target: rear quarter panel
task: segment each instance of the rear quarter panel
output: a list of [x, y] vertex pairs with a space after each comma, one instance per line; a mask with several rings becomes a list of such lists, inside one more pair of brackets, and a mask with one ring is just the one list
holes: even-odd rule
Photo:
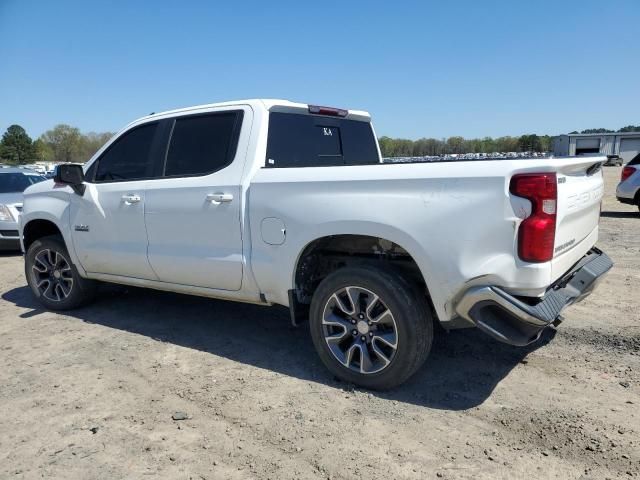
[[[262, 168], [255, 173], [248, 195], [251, 238], [251, 263], [257, 283], [270, 302], [288, 305], [287, 291], [293, 287], [295, 269], [299, 255], [310, 242], [323, 236], [342, 234], [359, 234], [381, 237], [399, 244], [415, 259], [426, 281], [439, 317], [443, 322], [452, 319], [456, 297], [473, 284], [493, 284], [533, 294], [541, 294], [551, 281], [551, 264], [525, 264], [517, 259], [515, 253], [516, 232], [521, 220], [516, 211], [525, 212], [527, 207], [522, 199], [512, 198], [508, 191], [508, 181], [513, 173], [525, 171], [546, 171], [539, 160], [527, 161], [518, 160], [411, 164], [388, 164], [367, 166], [277, 169]], [[286, 239], [283, 245], [269, 245], [261, 240], [260, 226], [263, 218], [280, 218], [286, 226]]]

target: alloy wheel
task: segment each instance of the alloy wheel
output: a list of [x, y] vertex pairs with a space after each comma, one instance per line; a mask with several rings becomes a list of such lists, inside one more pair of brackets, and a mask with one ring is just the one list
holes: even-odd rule
[[392, 312], [380, 297], [370, 290], [357, 286], [347, 286], [333, 293], [326, 302], [323, 312], [322, 324], [324, 339], [333, 356], [344, 366], [361, 374], [371, 374], [380, 372], [391, 363], [397, 351], [398, 345], [398, 338], [396, 322]]
[[69, 262], [60, 252], [50, 249], [43, 249], [35, 255], [32, 269], [32, 273], [34, 284], [42, 296], [51, 301], [58, 302], [62, 301], [68, 297], [72, 291], [74, 283], [71, 267]]

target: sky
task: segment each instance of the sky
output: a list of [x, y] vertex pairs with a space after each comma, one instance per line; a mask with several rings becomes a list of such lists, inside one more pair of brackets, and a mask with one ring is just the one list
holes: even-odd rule
[[377, 134], [405, 138], [463, 136], [468, 138], [532, 133], [552, 135], [589, 128], [616, 128], [640, 122], [640, 56], [637, 37], [640, 23], [640, 0], [480, 1], [332, 1], [172, 1], [0, 0], [0, 134], [11, 124], [21, 124], [34, 139], [58, 123], [67, 123], [86, 131], [116, 131], [137, 117], [169, 109], [243, 98], [280, 98], [307, 103], [366, 110], [372, 114]]

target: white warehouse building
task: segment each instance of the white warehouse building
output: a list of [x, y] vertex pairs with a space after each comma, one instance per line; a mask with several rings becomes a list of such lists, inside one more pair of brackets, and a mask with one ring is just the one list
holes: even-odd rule
[[561, 135], [554, 137], [553, 146], [553, 151], [554, 155], [559, 156], [590, 154], [615, 155], [622, 157], [625, 163], [640, 153], [640, 132], [621, 132], [616, 133], [576, 134]]

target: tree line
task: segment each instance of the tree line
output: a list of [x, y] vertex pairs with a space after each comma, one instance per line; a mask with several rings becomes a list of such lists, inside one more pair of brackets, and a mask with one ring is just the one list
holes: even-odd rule
[[10, 125], [0, 140], [0, 162], [12, 165], [20, 165], [42, 161], [56, 163], [84, 163], [111, 138], [114, 134], [110, 132], [98, 133], [93, 132], [83, 133], [77, 128], [64, 124], [59, 124], [44, 133], [34, 141], [20, 125]]
[[[545, 135], [528, 134], [517, 137], [507, 136], [497, 138], [487, 137], [479, 139], [466, 139], [460, 136], [455, 136], [441, 139], [429, 138], [423, 138], [416, 140], [397, 138], [392, 138], [384, 136], [378, 139], [383, 157], [411, 157], [436, 156], [450, 154], [481, 153], [508, 152], [550, 152], [553, 148], [553, 136]], [[586, 129], [580, 132], [574, 131], [569, 133], [574, 134], [640, 132], [640, 126], [628, 125], [616, 131], [603, 128]]]
[[[97, 133], [93, 132], [83, 133], [77, 128], [64, 124], [59, 124], [41, 135], [34, 141], [20, 125], [11, 125], [3, 135], [0, 141], [0, 162], [15, 165], [27, 164], [42, 161], [57, 163], [84, 163], [115, 134], [111, 132]], [[487, 137], [479, 139], [466, 139], [458, 135], [442, 139], [424, 138], [413, 140], [383, 136], [379, 140], [382, 157], [407, 157], [434, 156], [450, 154], [509, 152], [544, 152], [552, 150], [553, 136], [530, 134], [517, 137], [507, 136], [497, 138]], [[580, 132], [575, 131], [570, 133], [616, 133], [612, 130], [601, 128], [584, 130]], [[640, 126], [629, 125], [618, 130], [618, 132], [640, 132]]]
[[582, 132], [574, 131], [570, 132], [570, 134], [587, 134], [610, 133], [615, 133], [636, 132], [640, 132], [640, 126], [629, 125], [621, 128], [616, 131], [604, 128], [588, 129], [581, 131]]
[[407, 157], [436, 156], [448, 154], [483, 153], [506, 152], [546, 152], [552, 149], [552, 137], [547, 135], [541, 136], [532, 134], [518, 137], [507, 136], [496, 138], [486, 137], [479, 139], [466, 139], [460, 136], [455, 136], [443, 139], [425, 138], [415, 140], [392, 138], [384, 136], [378, 139], [383, 157]]

